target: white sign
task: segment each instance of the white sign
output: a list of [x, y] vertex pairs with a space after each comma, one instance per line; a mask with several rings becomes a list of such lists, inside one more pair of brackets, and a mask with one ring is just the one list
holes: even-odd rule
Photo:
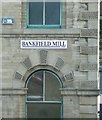
[[13, 24], [14, 23], [14, 19], [12, 18], [2, 18], [2, 24]]
[[21, 40], [21, 48], [24, 49], [67, 49], [67, 40]]

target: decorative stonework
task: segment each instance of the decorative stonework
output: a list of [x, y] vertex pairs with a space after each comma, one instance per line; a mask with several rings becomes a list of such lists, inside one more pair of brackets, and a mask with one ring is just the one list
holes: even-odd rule
[[24, 66], [28, 69], [32, 67], [31, 61], [30, 60], [28, 56], [23, 62], [22, 62]]
[[48, 51], [44, 50], [41, 50], [40, 53], [40, 63], [42, 64], [46, 64], [47, 62], [47, 57]]
[[18, 80], [19, 80], [23, 77], [22, 76], [20, 73], [16, 72], [14, 78]]
[[81, 29], [81, 37], [97, 37], [98, 34], [97, 29]]
[[80, 52], [81, 54], [92, 55], [97, 55], [97, 47], [96, 46], [92, 47], [85, 46], [81, 46], [80, 48]]
[[70, 81], [74, 80], [74, 72], [73, 71], [71, 72], [70, 73], [65, 75], [66, 80]]
[[55, 65], [56, 68], [61, 69], [64, 65], [64, 61], [60, 58], [58, 57], [57, 61]]

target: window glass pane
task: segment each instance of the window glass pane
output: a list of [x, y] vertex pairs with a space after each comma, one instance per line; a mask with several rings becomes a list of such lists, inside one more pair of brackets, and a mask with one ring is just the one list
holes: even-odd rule
[[43, 23], [43, 2], [29, 2], [29, 24], [34, 25], [42, 25]]
[[102, 32], [102, 20], [100, 20], [100, 29]]
[[28, 103], [27, 106], [27, 118], [60, 118], [61, 116], [61, 104], [56, 104], [58, 103], [55, 104], [49, 103], [43, 104], [45, 103], [38, 103], [40, 104], [36, 103], [37, 104], [33, 103]]
[[100, 2], [100, 14], [102, 17], [102, 2]]
[[60, 100], [61, 95], [60, 94], [60, 89], [59, 91], [60, 87], [60, 84], [57, 77], [52, 73], [48, 71], [46, 71], [45, 74], [45, 89], [46, 99], [47, 101], [51, 101], [56, 100], [54, 101]]
[[[27, 88], [28, 86], [28, 96], [42, 96], [43, 92], [43, 72], [41, 71], [39, 71], [35, 73], [30, 77], [28, 84]], [[39, 98], [41, 97], [34, 97], [38, 99]], [[29, 99], [31, 99], [30, 97]]]
[[48, 25], [59, 25], [60, 23], [60, 2], [46, 2], [45, 7], [45, 24]]

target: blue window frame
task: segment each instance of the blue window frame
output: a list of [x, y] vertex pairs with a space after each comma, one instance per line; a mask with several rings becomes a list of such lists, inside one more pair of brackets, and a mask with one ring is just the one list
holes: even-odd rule
[[27, 28], [42, 27], [53, 27], [60, 28], [61, 26], [61, 4], [60, 0], [54, 1], [55, 2], [51, 2], [48, 0], [41, 0], [38, 2], [35, 0], [28, 0], [27, 5]]

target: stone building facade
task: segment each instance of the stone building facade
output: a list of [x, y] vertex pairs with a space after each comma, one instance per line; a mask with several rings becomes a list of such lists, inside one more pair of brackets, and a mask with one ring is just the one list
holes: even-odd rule
[[[1, 110], [1, 114], [2, 118], [28, 118], [29, 110], [31, 106], [27, 106], [29, 102], [27, 98], [28, 94], [28, 89], [26, 83], [29, 78], [34, 72], [34, 74], [40, 71], [53, 75], [57, 76], [56, 78], [60, 79], [62, 85], [58, 88], [55, 86], [54, 90], [58, 89], [62, 99], [61, 106], [61, 111], [60, 113], [62, 118], [97, 118], [97, 97], [99, 93], [98, 87], [99, 55], [98, 20], [99, 15], [98, 13], [99, 9], [98, 8], [99, 2], [96, 0], [80, 0], [74, 1], [66, 0], [61, 3], [62, 21], [61, 28], [27, 28], [26, 22], [27, 18], [27, 7], [26, 0], [15, 0], [11, 1], [2, 1], [0, 4], [2, 12], [2, 18], [14, 18], [14, 24], [3, 24], [3, 20], [0, 24], [2, 29], [0, 37], [2, 44], [2, 55], [0, 56], [2, 59], [2, 66], [1, 71], [2, 75], [1, 84]], [[67, 49], [39, 49], [34, 48], [30, 49], [21, 49], [21, 40], [36, 40], [34, 41], [41, 40], [57, 40], [62, 41], [67, 40]], [[43, 101], [46, 106], [47, 101]], [[55, 117], [52, 112], [52, 118]], [[54, 93], [53, 89], [49, 92], [53, 91], [53, 95]], [[31, 113], [33, 110], [31, 107]], [[45, 113], [45, 116], [49, 113]], [[57, 100], [56, 105], [58, 101]], [[43, 110], [44, 111], [45, 106]]]

